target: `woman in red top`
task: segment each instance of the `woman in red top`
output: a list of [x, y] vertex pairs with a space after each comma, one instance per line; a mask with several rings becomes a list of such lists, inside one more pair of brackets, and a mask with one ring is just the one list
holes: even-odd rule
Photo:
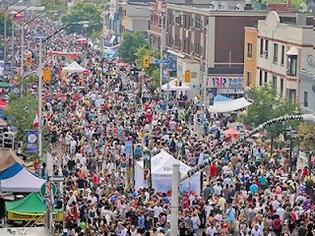
[[215, 163], [212, 163], [210, 166], [210, 177], [216, 177], [217, 168]]

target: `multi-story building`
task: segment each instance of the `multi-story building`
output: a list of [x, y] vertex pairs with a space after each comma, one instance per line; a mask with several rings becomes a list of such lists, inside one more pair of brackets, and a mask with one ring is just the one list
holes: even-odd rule
[[[227, 2], [215, 2], [207, 8], [175, 5], [171, 4], [167, 4], [167, 22], [166, 39], [168, 51], [178, 56], [177, 65], [177, 77], [182, 80], [183, 76], [185, 70], [192, 70], [192, 79], [189, 85], [193, 93], [197, 94], [203, 86], [207, 86], [208, 90], [215, 89], [217, 93], [225, 94], [231, 96], [240, 96], [243, 92], [243, 76], [244, 54], [244, 27], [248, 27], [257, 25], [258, 20], [263, 20], [269, 12], [265, 11], [246, 10], [243, 3], [239, 3], [235, 1]], [[285, 22], [295, 22], [295, 14], [287, 12], [282, 12], [279, 17]], [[207, 77], [206, 81], [201, 79], [203, 77]], [[203, 69], [208, 66], [207, 70]]]
[[[303, 14], [298, 14], [296, 18], [296, 24], [290, 24], [282, 23], [278, 14], [274, 11], [269, 13], [265, 20], [258, 20], [256, 48], [256, 59], [253, 59], [253, 63], [257, 63], [256, 77], [251, 74], [253, 65], [246, 63], [247, 60], [250, 60], [250, 55], [246, 55], [244, 73], [247, 78], [245, 81], [255, 81], [255, 86], [261, 86], [268, 83], [274, 88], [281, 97], [286, 97], [294, 101], [299, 102], [302, 95], [300, 88], [300, 70], [306, 67], [306, 58], [312, 51], [315, 35], [311, 25], [306, 25], [306, 16]], [[245, 41], [245, 54], [253, 49], [250, 40]], [[247, 36], [251, 30], [254, 31], [254, 29], [246, 29]]]
[[150, 5], [151, 1], [149, 0], [140, 0], [142, 1], [134, 0], [129, 0], [120, 4], [121, 20], [121, 25], [120, 31], [121, 33], [128, 32], [137, 32], [142, 33], [146, 35], [149, 28], [149, 22], [151, 18], [151, 14]]
[[[150, 46], [156, 49], [160, 49], [161, 45], [161, 39], [162, 33], [161, 35], [162, 25], [165, 29], [165, 10], [166, 12], [165, 4], [164, 0], [157, 0], [156, 2], [152, 4], [152, 11], [149, 25], [148, 36]], [[164, 38], [163, 39], [165, 43], [165, 34], [163, 34]]]

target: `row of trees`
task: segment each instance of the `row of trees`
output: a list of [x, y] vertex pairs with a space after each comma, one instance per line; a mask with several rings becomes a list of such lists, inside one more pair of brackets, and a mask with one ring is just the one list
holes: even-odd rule
[[151, 48], [146, 40], [142, 34], [133, 32], [128, 32], [123, 35], [123, 39], [119, 49], [119, 56], [125, 61], [132, 64], [136, 63], [138, 67], [143, 69], [152, 79], [151, 83], [151, 87], [154, 89], [158, 88], [159, 84], [160, 71], [158, 66], [151, 64], [148, 68], [144, 68], [143, 63], [145, 57], [148, 56], [151, 58], [160, 58], [159, 51]]

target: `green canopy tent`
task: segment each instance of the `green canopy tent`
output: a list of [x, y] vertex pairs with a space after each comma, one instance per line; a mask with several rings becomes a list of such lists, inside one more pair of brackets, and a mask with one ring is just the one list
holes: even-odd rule
[[[30, 193], [30, 194], [23, 198], [15, 201], [9, 201], [5, 202], [5, 204], [7, 215], [8, 220], [25, 221], [33, 220], [40, 221], [44, 221], [44, 217], [47, 211], [44, 201], [43, 197], [38, 193]], [[53, 215], [55, 220], [58, 221], [63, 221], [63, 211], [61, 210], [55, 210]]]
[[0, 88], [10, 88], [11, 86], [11, 84], [6, 82], [0, 82]]

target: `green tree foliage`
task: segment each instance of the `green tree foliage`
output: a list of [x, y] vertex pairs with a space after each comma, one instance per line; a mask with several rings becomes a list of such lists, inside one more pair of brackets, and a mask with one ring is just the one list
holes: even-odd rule
[[[275, 91], [272, 87], [266, 85], [266, 86], [256, 88], [250, 91], [249, 97], [252, 101], [252, 105], [250, 106], [245, 114], [240, 115], [240, 120], [244, 123], [256, 127], [260, 124], [274, 118], [288, 114], [292, 114], [296, 112], [297, 109], [295, 104], [286, 99], [284, 99], [278, 96]], [[276, 124], [266, 130], [270, 133], [272, 137], [276, 137], [279, 133], [286, 129], [287, 125]]]
[[[4, 35], [4, 18], [5, 18], [3, 14], [4, 13], [0, 14], [0, 35]], [[10, 18], [11, 17], [7, 17], [7, 35], [10, 35], [12, 32], [12, 22]]]
[[67, 5], [66, 7], [65, 1], [61, 0], [41, 0], [40, 2], [42, 7], [43, 5], [45, 8], [45, 10], [54, 11], [66, 11], [67, 9]]
[[125, 61], [130, 63], [134, 63], [137, 59], [138, 58], [137, 55], [138, 49], [142, 47], [147, 45], [147, 43], [143, 35], [139, 33], [134, 32], [130, 33], [128, 32], [123, 35], [123, 39], [119, 49], [119, 56]]
[[32, 124], [35, 118], [38, 105], [38, 103], [37, 99], [35, 95], [31, 93], [27, 93], [29, 94], [26, 94], [21, 97], [17, 95], [11, 95], [9, 102], [9, 107], [5, 111], [6, 115], [12, 119], [12, 122], [15, 127], [17, 127], [18, 131], [18, 136], [19, 138], [23, 138], [25, 129], [26, 130], [32, 128]]
[[86, 34], [89, 36], [95, 32], [102, 31], [102, 27], [101, 8], [98, 8], [96, 4], [87, 2], [83, 2], [71, 8], [69, 11], [62, 19], [63, 24], [67, 25], [69, 24], [73, 24], [77, 22], [85, 21], [89, 21], [89, 22], [88, 26], [84, 25], [72, 25], [66, 28], [67, 33], [77, 33]]
[[138, 67], [143, 68], [147, 74], [151, 77], [151, 82], [150, 84], [152, 88], [154, 90], [158, 88], [160, 84], [160, 70], [158, 65], [156, 65], [150, 64], [149, 68], [144, 68], [143, 65], [143, 61], [146, 56], [150, 57], [152, 60], [152, 58], [156, 58], [156, 59], [160, 58], [160, 54], [159, 51], [151, 48], [147, 45], [146, 45], [139, 48], [138, 49], [136, 54], [137, 56], [136, 64], [137, 62]]
[[304, 149], [305, 150], [309, 150], [315, 152], [315, 125], [302, 123], [298, 128], [299, 139], [300, 143], [300, 147]]

